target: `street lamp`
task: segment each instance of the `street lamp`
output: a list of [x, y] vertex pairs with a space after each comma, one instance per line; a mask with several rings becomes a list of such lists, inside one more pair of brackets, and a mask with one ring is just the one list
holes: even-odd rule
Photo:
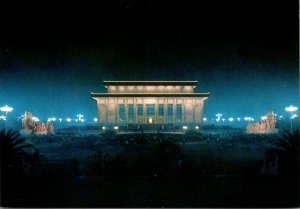
[[292, 128], [292, 122], [293, 116], [292, 118], [294, 111], [295, 113], [298, 109], [299, 108], [291, 105], [287, 107], [285, 107], [285, 111], [290, 113], [291, 115], [290, 119], [291, 123], [291, 134], [293, 129]]
[[217, 118], [216, 121], [219, 122], [222, 116], [222, 115], [223, 114], [219, 113], [217, 114], [216, 115]]
[[13, 108], [6, 105], [0, 108], [1, 111], [5, 112], [6, 116], [6, 121], [5, 119], [6, 123], [6, 134], [7, 132], [7, 113], [13, 111]]
[[[216, 116], [217, 118], [216, 120], [218, 123], [223, 115], [221, 113], [217, 113]], [[221, 134], [220, 125], [218, 125], [219, 131], [219, 138], [221, 138]]]

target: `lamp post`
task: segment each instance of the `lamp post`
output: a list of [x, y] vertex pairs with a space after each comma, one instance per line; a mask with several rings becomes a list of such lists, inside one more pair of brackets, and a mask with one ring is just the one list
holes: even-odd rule
[[293, 118], [292, 117], [293, 113], [297, 111], [298, 109], [299, 108], [291, 105], [287, 107], [285, 107], [285, 111], [290, 113], [291, 115], [290, 119], [291, 123], [291, 134], [293, 130], [292, 125], [292, 120]]
[[[221, 113], [217, 113], [216, 116], [217, 118], [216, 120], [218, 123], [223, 115]], [[219, 131], [219, 140], [221, 137], [221, 130], [219, 129], [221, 129], [220, 126], [221, 125], [218, 125]]]
[[12, 111], [13, 109], [13, 108], [6, 105], [2, 107], [1, 106], [0, 110], [4, 112], [5, 112], [6, 116], [6, 134], [7, 132], [7, 113]]

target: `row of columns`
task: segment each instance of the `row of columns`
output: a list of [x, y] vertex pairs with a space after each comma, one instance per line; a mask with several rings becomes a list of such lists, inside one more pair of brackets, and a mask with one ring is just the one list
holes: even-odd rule
[[[97, 102], [98, 106], [99, 120], [102, 123], [122, 123], [145, 124], [150, 124], [150, 118], [152, 118], [152, 123], [155, 124], [178, 123], [197, 123], [202, 121], [203, 101], [193, 103], [186, 103], [185, 99], [181, 100], [184, 102], [179, 103], [173, 102], [175, 103], [161, 103], [156, 99], [150, 103], [145, 103], [144, 99], [142, 103], [138, 102], [133, 102], [128, 103], [127, 98], [124, 103], [108, 103], [109, 100], [104, 100], [107, 102], [102, 103]], [[119, 121], [119, 104], [124, 104], [125, 114], [125, 121]], [[176, 104], [182, 104], [182, 111], [181, 121], [177, 121], [176, 112]], [[134, 120], [133, 122], [129, 121], [128, 108], [129, 104], [132, 104], [133, 104], [134, 114], [133, 116]], [[147, 104], [154, 104], [154, 116], [147, 116]], [[172, 104], [172, 110], [173, 114], [172, 118], [172, 122], [168, 122], [168, 104]], [[159, 116], [158, 108], [159, 104], [163, 104], [164, 110], [164, 116]], [[141, 116], [138, 115], [138, 104], [143, 104], [143, 115]]]

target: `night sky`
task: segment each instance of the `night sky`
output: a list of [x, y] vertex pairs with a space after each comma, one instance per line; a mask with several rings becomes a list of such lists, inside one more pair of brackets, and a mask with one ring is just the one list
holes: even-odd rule
[[96, 104], [89, 92], [105, 92], [101, 80], [198, 80], [197, 92], [210, 92], [210, 98], [206, 100], [204, 116], [213, 117], [219, 111], [226, 117], [252, 116], [257, 118], [272, 110], [279, 114], [284, 114], [284, 107], [291, 104], [299, 106], [298, 29], [299, 21], [298, 0], [282, 1], [218, 1], [210, 0], [154, 1], [112, 0], [91, 2], [87, 1], [39, 1], [39, 2], [3, 0], [0, 6], [1, 63], [0, 86], [0, 106], [7, 104], [15, 108], [13, 115], [22, 114], [26, 109], [45, 121], [49, 116], [62, 117], [75, 117], [78, 112], [91, 119], [96, 116]]

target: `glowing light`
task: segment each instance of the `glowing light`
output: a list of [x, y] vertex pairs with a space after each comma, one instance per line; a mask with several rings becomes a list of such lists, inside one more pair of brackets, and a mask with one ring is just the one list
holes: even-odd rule
[[194, 128], [198, 130], [199, 128], [199, 126], [194, 126], [196, 127]]
[[204, 117], [203, 120], [205, 123], [207, 120], [207, 118]]
[[105, 130], [107, 128], [104, 126], [102, 126], [102, 129]]
[[187, 126], [183, 126], [183, 129], [186, 130], [189, 128]]
[[226, 119], [224, 118], [222, 119], [223, 123]]
[[52, 121], [56, 121], [56, 118], [54, 117], [51, 118]]
[[78, 120], [83, 123], [84, 121], [85, 120], [81, 118], [81, 119]]
[[153, 121], [153, 119], [151, 118], [149, 118], [149, 123], [152, 123]]
[[228, 119], [230, 122], [234, 121], [234, 117], [233, 119], [232, 117]]
[[49, 118], [48, 117], [47, 122], [51, 122], [51, 118]]
[[32, 117], [33, 120], [37, 122], [40, 121], [39, 118], [36, 117]]
[[95, 123], [96, 122], [98, 121], [98, 118], [95, 118], [93, 119]]
[[239, 121], [241, 121], [241, 118], [239, 117], [236, 119]]
[[293, 114], [291, 117], [291, 119], [294, 119], [298, 117], [298, 115], [297, 114]]
[[66, 121], [70, 123], [72, 119], [71, 118], [67, 118]]
[[62, 122], [62, 118], [57, 119], [61, 122]]
[[0, 110], [6, 113], [5, 122], [6, 120], [5, 124], [6, 128], [6, 133], [7, 131], [7, 113], [12, 111], [13, 109], [13, 108], [6, 105], [2, 107], [1, 106]]
[[261, 120], [266, 120], [267, 118], [267, 116], [263, 116], [262, 115]]
[[216, 121], [219, 122], [222, 116], [222, 114], [221, 113], [217, 113], [216, 116], [217, 117]]
[[117, 130], [120, 128], [118, 126], [114, 126], [114, 129]]
[[2, 107], [0, 107], [0, 110], [7, 113], [13, 111], [13, 108], [6, 105]]
[[298, 110], [298, 107], [296, 107], [292, 105], [291, 105], [287, 107], [285, 107], [285, 111], [292, 113]]
[[0, 120], [6, 120], [6, 116], [2, 115], [0, 115]]
[[291, 115], [291, 119], [290, 117], [291, 121], [290, 119], [291, 123], [291, 128], [290, 129], [292, 134], [293, 129], [292, 120], [296, 117], [298, 116], [296, 114], [292, 114], [298, 110], [298, 107], [296, 107], [291, 105], [287, 107], [285, 107], [285, 111], [290, 113]]
[[81, 114], [77, 114], [77, 117], [80, 122], [81, 120], [84, 116]]

